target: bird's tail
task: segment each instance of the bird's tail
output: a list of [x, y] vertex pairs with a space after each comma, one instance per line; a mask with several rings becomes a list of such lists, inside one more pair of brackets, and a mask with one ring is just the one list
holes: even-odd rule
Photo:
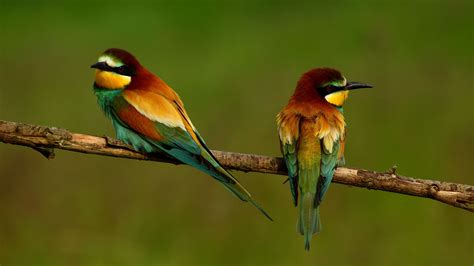
[[310, 242], [313, 234], [318, 233], [320, 230], [321, 226], [319, 212], [319, 207], [316, 207], [314, 203], [315, 201], [315, 194], [310, 192], [306, 192], [301, 198], [299, 210], [299, 217], [298, 221], [297, 228], [300, 234], [304, 236], [305, 244], [305, 249], [309, 250], [310, 246]]
[[252, 203], [259, 211], [269, 219], [273, 222], [273, 220], [265, 210], [256, 202], [251, 198], [251, 194], [240, 184], [238, 180], [233, 177], [231, 173], [221, 166], [210, 150], [206, 147], [204, 142], [202, 140], [202, 152], [201, 156], [192, 156], [188, 153], [184, 153], [179, 150], [181, 156], [175, 156], [184, 162], [193, 166], [217, 179], [226, 188], [240, 199], [243, 201]]
[[224, 186], [226, 188], [243, 201], [249, 202], [253, 205], [265, 216], [270, 220], [273, 221], [271, 217], [256, 201], [252, 199], [251, 195], [234, 177], [229, 173], [226, 170], [222, 169], [225, 171], [226, 175], [230, 175], [234, 181], [235, 182], [229, 183], [221, 182]]

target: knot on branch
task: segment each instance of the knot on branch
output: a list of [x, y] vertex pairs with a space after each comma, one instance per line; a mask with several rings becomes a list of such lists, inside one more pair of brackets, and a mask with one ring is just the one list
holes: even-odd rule
[[52, 142], [59, 143], [72, 140], [72, 133], [65, 129], [53, 127], [49, 127], [51, 128], [41, 128], [42, 132], [39, 133], [40, 135], [44, 134], [48, 140]]
[[429, 193], [430, 197], [435, 198], [436, 198], [436, 195], [440, 189], [436, 184], [432, 184], [429, 188]]

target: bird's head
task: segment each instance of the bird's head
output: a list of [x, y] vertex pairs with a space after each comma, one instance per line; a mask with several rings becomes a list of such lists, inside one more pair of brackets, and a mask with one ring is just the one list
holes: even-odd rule
[[329, 68], [317, 68], [309, 71], [304, 74], [303, 75], [299, 82], [299, 86], [303, 87], [308, 90], [314, 90], [320, 98], [333, 105], [339, 107], [343, 105], [349, 94], [350, 90], [365, 88], [372, 88], [372, 86], [367, 84], [356, 82], [347, 82], [346, 78], [337, 70]]
[[97, 62], [90, 67], [96, 69], [95, 78], [95, 85], [101, 88], [113, 90], [118, 89], [122, 89], [131, 83], [132, 79], [137, 73], [141, 66], [137, 59], [131, 54], [125, 50], [114, 48], [109, 48], [99, 58]]

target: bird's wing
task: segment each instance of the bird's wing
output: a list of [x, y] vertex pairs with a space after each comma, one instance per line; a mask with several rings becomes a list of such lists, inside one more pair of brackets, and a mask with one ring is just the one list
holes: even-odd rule
[[318, 181], [317, 188], [317, 196], [315, 200], [316, 207], [318, 206], [322, 200], [330, 185], [336, 168], [341, 157], [340, 153], [341, 139], [344, 137], [340, 135], [335, 131], [327, 133], [328, 134], [323, 133], [322, 129], [327, 128], [323, 125], [321, 123], [325, 123], [325, 119], [318, 119], [317, 123], [320, 123], [319, 127], [321, 130], [318, 132], [319, 136], [323, 136], [321, 139], [321, 176]]
[[297, 154], [299, 134], [299, 124], [300, 120], [299, 116], [292, 114], [288, 114], [283, 111], [277, 115], [277, 121], [281, 152], [282, 152], [288, 171], [288, 178], [293, 199], [293, 202], [295, 206], [298, 204], [298, 167]]
[[181, 116], [182, 119], [185, 125], [187, 131], [193, 138], [203, 151], [203, 156], [209, 161], [213, 162], [215, 166], [215, 167], [219, 167], [219, 169], [223, 174], [227, 175], [232, 176], [229, 172], [222, 167], [220, 165], [215, 157], [207, 146], [204, 140], [200, 135], [197, 130], [192, 123], [181, 101], [179, 100], [175, 100], [174, 99], [173, 104]]
[[123, 98], [128, 105], [123, 106], [116, 111], [119, 118], [132, 129], [151, 141], [163, 151], [181, 161], [197, 168], [209, 174], [224, 183], [236, 183], [236, 180], [231, 176], [222, 173], [221, 167], [209, 152], [208, 148], [203, 145], [192, 129], [192, 126], [186, 121], [181, 113], [177, 108], [175, 104], [160, 94], [149, 91], [127, 90], [123, 92]]

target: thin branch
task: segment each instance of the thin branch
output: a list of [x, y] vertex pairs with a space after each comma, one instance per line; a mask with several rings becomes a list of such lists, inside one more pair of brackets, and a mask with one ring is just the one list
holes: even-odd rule
[[[117, 140], [106, 137], [100, 137], [74, 133], [64, 129], [53, 127], [38, 126], [0, 120], [0, 142], [30, 147], [38, 151], [48, 159], [54, 158], [54, 149], [60, 149], [84, 153], [141, 160], [146, 160], [180, 164], [178, 161], [159, 154], [145, 155], [135, 151], [130, 147]], [[474, 186], [469, 185], [422, 179], [418, 179], [397, 175], [395, 167], [386, 172], [377, 172], [360, 169], [346, 168], [340, 167], [336, 171], [332, 182], [353, 186], [434, 199], [453, 206], [474, 212]], [[212, 151], [222, 165], [230, 169], [247, 172], [257, 172], [282, 175], [287, 175], [284, 159], [266, 156], [219, 151]]]

